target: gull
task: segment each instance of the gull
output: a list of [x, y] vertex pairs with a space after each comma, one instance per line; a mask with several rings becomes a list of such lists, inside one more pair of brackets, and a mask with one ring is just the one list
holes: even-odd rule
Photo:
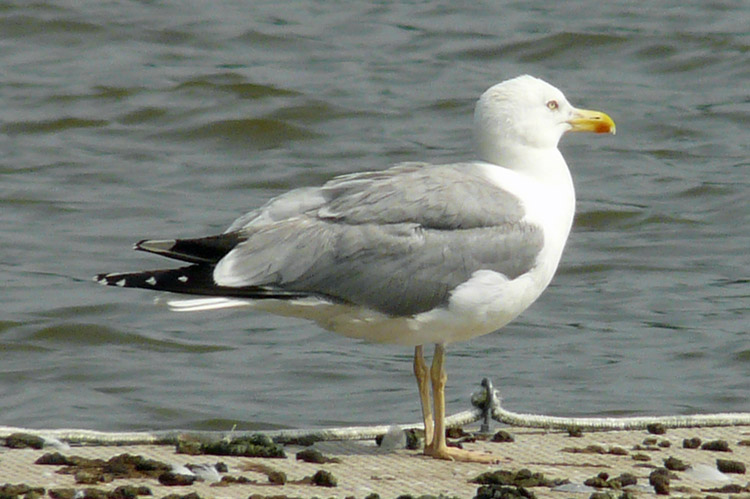
[[[480, 96], [474, 111], [475, 160], [448, 164], [402, 163], [385, 170], [339, 175], [321, 186], [295, 189], [238, 218], [224, 233], [193, 239], [154, 239], [137, 242], [135, 249], [186, 262], [184, 266], [162, 270], [100, 274], [95, 279], [102, 284], [204, 296], [168, 302], [176, 311], [196, 311], [245, 306], [272, 313], [309, 319], [324, 328], [352, 338], [414, 347], [413, 367], [418, 386], [425, 431], [424, 455], [440, 459], [476, 462], [497, 462], [493, 455], [447, 446], [445, 436], [445, 346], [496, 331], [518, 316], [537, 299], [553, 278], [574, 219], [575, 189], [567, 164], [556, 146], [566, 132], [615, 133], [615, 124], [606, 113], [574, 108], [559, 89], [538, 78], [526, 74], [494, 85]], [[427, 344], [436, 345], [430, 368], [424, 360], [423, 347]]]

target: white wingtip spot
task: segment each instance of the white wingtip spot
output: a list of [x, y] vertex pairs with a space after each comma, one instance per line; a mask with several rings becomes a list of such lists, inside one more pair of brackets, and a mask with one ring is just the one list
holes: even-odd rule
[[145, 282], [150, 285], [153, 286], [155, 286], [157, 282], [155, 278], [155, 277], [151, 276], [153, 277], [148, 278]]
[[188, 277], [183, 275], [184, 276], [179, 276], [178, 279], [180, 282], [185, 283], [188, 281]]

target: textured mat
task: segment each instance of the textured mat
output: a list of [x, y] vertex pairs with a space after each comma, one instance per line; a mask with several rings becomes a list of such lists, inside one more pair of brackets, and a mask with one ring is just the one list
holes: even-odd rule
[[[597, 490], [619, 497], [623, 492], [610, 488], [635, 479], [636, 483], [626, 487], [634, 496], [645, 497], [657, 493], [649, 478], [657, 468], [672, 467], [667, 490], [673, 496], [750, 496], [750, 475], [741, 471], [750, 466], [750, 426], [669, 429], [663, 435], [640, 431], [585, 432], [580, 436], [571, 436], [568, 432], [510, 428], [503, 429], [514, 438], [511, 442], [482, 441], [465, 443], [465, 447], [490, 452], [498, 457], [500, 464], [490, 465], [436, 461], [409, 450], [382, 451], [373, 441], [317, 442], [312, 448], [339, 462], [311, 463], [296, 459], [296, 453], [307, 448], [300, 446], [284, 446], [286, 458], [256, 458], [178, 454], [174, 446], [153, 445], [46, 447], [40, 449], [0, 447], [0, 483], [44, 488], [44, 494], [51, 497], [97, 497], [126, 485], [141, 486], [140, 494], [150, 491], [154, 498], [195, 493], [202, 498], [288, 497], [349, 497], [364, 498], [374, 493], [383, 498], [426, 495], [470, 498], [475, 496], [480, 485], [471, 481], [483, 473], [500, 470], [512, 472], [527, 469], [531, 473], [496, 475], [495, 479], [514, 479], [538, 497], [589, 497]], [[61, 464], [34, 464], [43, 456], [58, 453], [69, 461], [79, 458], [100, 459], [104, 463], [122, 454], [175, 466], [224, 463], [206, 479], [197, 479], [190, 485], [170, 485], [162, 470], [136, 478], [118, 478], [117, 461], [112, 461], [108, 473], [97, 474]], [[533, 473], [542, 473], [547, 480], [569, 482], [561, 485], [534, 486]], [[139, 464], [144, 469], [155, 464]], [[190, 473], [182, 468], [185, 477]]]

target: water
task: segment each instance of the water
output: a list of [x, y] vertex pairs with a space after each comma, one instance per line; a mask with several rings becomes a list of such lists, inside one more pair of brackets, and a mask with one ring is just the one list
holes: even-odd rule
[[97, 272], [158, 267], [166, 262], [129, 250], [134, 241], [148, 237], [196, 236], [223, 230], [236, 216], [293, 187], [318, 184], [336, 174], [383, 168], [404, 160], [450, 161], [471, 158], [470, 129], [474, 99], [493, 83], [526, 72], [560, 86], [575, 105], [606, 111], [618, 122], [617, 136], [568, 135], [561, 145], [575, 176], [579, 201], [574, 230], [554, 284], [532, 308], [502, 332], [449, 347], [448, 412], [466, 409], [469, 395], [484, 375], [492, 378], [510, 409], [561, 415], [675, 414], [749, 410], [750, 340], [748, 333], [750, 278], [749, 138], [750, 8], [746, 1], [558, 2], [476, 3], [468, 7], [448, 2], [395, 4], [300, 2], [0, 2], [0, 276], [0, 424], [45, 428], [72, 427], [111, 430], [187, 428], [211, 429], [297, 427], [418, 421], [419, 417], [409, 348], [364, 344], [325, 332], [306, 322], [245, 311], [226, 311], [197, 315], [175, 314], [153, 304], [153, 293], [97, 287], [90, 279]]

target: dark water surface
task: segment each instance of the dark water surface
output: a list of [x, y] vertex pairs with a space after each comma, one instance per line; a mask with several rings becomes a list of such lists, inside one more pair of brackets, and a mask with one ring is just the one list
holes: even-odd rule
[[561, 415], [639, 415], [750, 410], [750, 203], [750, 35], [750, 3], [743, 1], [560, 2], [551, 8], [546, 1], [454, 3], [280, 2], [0, 1], [0, 424], [113, 430], [185, 428], [212, 429], [288, 427], [417, 421], [418, 403], [408, 348], [365, 344], [333, 335], [305, 322], [241, 310], [179, 315], [153, 304], [153, 293], [99, 287], [90, 280], [96, 272], [158, 267], [166, 262], [130, 251], [131, 243], [146, 237], [196, 236], [223, 230], [236, 216], [291, 188], [319, 184], [334, 175], [386, 167], [406, 159], [442, 162], [472, 158], [471, 116], [476, 96], [496, 82], [525, 72], [540, 76], [564, 90], [574, 105], [607, 111], [618, 124], [616, 137], [579, 135], [564, 137], [562, 147], [576, 179], [579, 202], [575, 226], [558, 275], [540, 301], [502, 332], [448, 347], [449, 411], [465, 410], [468, 396], [484, 375], [492, 378], [510, 409]]

